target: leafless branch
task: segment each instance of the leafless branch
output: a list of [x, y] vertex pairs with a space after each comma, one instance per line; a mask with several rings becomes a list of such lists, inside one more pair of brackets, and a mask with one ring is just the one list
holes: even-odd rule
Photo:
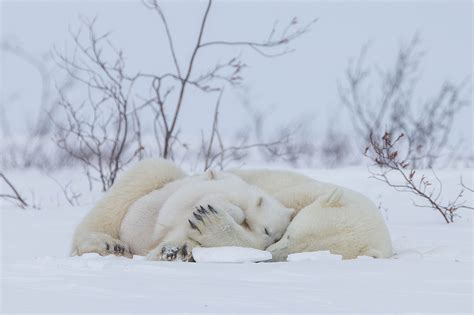
[[[99, 179], [103, 191], [107, 190], [114, 182], [119, 171], [126, 165], [139, 156], [143, 148], [140, 140], [134, 137], [141, 137], [140, 127], [135, 116], [137, 107], [132, 102], [133, 89], [136, 82], [142, 78], [142, 74], [126, 75], [123, 53], [114, 48], [108, 38], [109, 33], [99, 35], [95, 30], [95, 19], [91, 21], [83, 19], [83, 23], [87, 30], [87, 43], [81, 40], [81, 30], [72, 34], [76, 51], [71, 55], [57, 53], [58, 63], [76, 81], [86, 90], [87, 98], [80, 104], [69, 100], [63, 91], [59, 91], [60, 99], [58, 103], [63, 115], [61, 121], [52, 117], [52, 121], [56, 128], [55, 143], [72, 157], [80, 162], [90, 179]], [[115, 54], [115, 61], [109, 62], [103, 58], [105, 48], [109, 48], [111, 52]]]
[[[3, 135], [5, 140], [2, 145], [2, 165], [6, 168], [21, 168], [36, 167], [44, 169], [51, 169], [65, 164], [66, 160], [58, 157], [58, 152], [47, 145], [49, 144], [52, 130], [48, 115], [48, 111], [53, 112], [57, 105], [57, 99], [54, 93], [53, 76], [55, 67], [51, 66], [51, 59], [49, 54], [39, 56], [28, 51], [20, 45], [8, 41], [0, 42], [0, 50], [16, 57], [29, 65], [39, 74], [40, 96], [38, 100], [37, 108], [21, 120], [25, 122], [25, 130], [19, 132], [23, 137], [13, 137], [13, 141], [8, 141], [11, 137], [8, 124], [11, 119], [8, 114], [8, 108], [14, 106], [19, 106], [13, 103], [21, 101], [21, 98], [17, 95], [10, 97], [5, 97], [5, 102], [0, 105]], [[62, 78], [56, 77], [56, 84], [60, 86], [62, 90], [70, 90], [74, 85], [72, 81], [68, 78]]]
[[473, 192], [474, 192], [474, 189], [469, 187], [464, 184], [462, 177], [460, 179], [460, 183], [461, 187], [464, 187], [462, 188], [468, 191]]
[[1, 174], [0, 172], [0, 176], [8, 187], [9, 187], [12, 193], [13, 194], [3, 193], [0, 194], [0, 198], [2, 198], [13, 201], [19, 206], [22, 208], [24, 208], [28, 207], [28, 204], [15, 187], [2, 172]]
[[[267, 57], [274, 57], [291, 51], [289, 45], [300, 36], [308, 32], [316, 20], [302, 26], [295, 17], [286, 27], [279, 29], [276, 22], [267, 39], [260, 42], [244, 41], [206, 41], [207, 22], [211, 12], [213, 0], [207, 1], [197, 27], [197, 33], [187, 60], [179, 60], [178, 56], [184, 55], [176, 49], [173, 31], [160, 1], [154, 0], [143, 0], [144, 5], [157, 15], [164, 32], [174, 69], [166, 73], [139, 72], [131, 74], [126, 71], [123, 53], [111, 44], [109, 33], [99, 34], [95, 29], [96, 18], [90, 21], [83, 18], [84, 28], [70, 34], [74, 43], [74, 51], [69, 54], [57, 53], [59, 63], [68, 74], [87, 89], [88, 98], [81, 104], [71, 101], [63, 94], [61, 98], [61, 106], [65, 114], [67, 123], [62, 125], [58, 124], [58, 144], [84, 165], [89, 176], [95, 176], [102, 184], [104, 190], [110, 187], [118, 170], [129, 161], [136, 157], [141, 159], [143, 152], [141, 112], [153, 113], [152, 128], [160, 156], [174, 160], [177, 156], [176, 152], [184, 149], [183, 158], [192, 151], [180, 136], [180, 119], [188, 91], [193, 88], [202, 93], [218, 93], [213, 122], [209, 138], [201, 137], [206, 141], [198, 155], [203, 158], [204, 168], [217, 164], [223, 166], [227, 160], [232, 160], [242, 151], [252, 148], [260, 148], [270, 151], [288, 139], [286, 135], [271, 141], [240, 142], [227, 147], [219, 132], [218, 124], [220, 103], [224, 86], [236, 87], [243, 81], [243, 71], [247, 66], [240, 54], [232, 54], [214, 62], [200, 72], [197, 71], [202, 50], [218, 46], [239, 46], [252, 49]], [[139, 93], [144, 93], [143, 87], [150, 87], [147, 95], [139, 95], [135, 86], [140, 84], [142, 88]], [[76, 147], [71, 147], [74, 138], [76, 142]], [[114, 110], [107, 110], [111, 105]], [[135, 151], [131, 147], [139, 147]]]
[[[172, 90], [163, 88], [163, 76], [155, 76], [154, 84], [155, 98], [155, 104], [159, 111], [156, 115], [155, 128], [154, 127], [156, 137], [160, 136], [163, 139], [159, 141], [160, 153], [164, 158], [169, 158], [172, 153], [172, 142], [177, 143], [177, 127], [185, 96], [188, 86], [194, 87], [203, 92], [219, 92], [224, 83], [234, 86], [239, 85], [243, 79], [240, 72], [247, 66], [241, 59], [240, 55], [229, 58], [227, 62], [218, 62], [207, 71], [197, 75], [193, 74], [197, 58], [203, 48], [215, 46], [241, 46], [253, 49], [266, 57], [275, 57], [290, 52], [288, 48], [289, 44], [302, 35], [308, 32], [316, 20], [300, 27], [297, 18], [293, 19], [277, 38], [276, 35], [277, 31], [275, 26], [267, 40], [261, 42], [243, 41], [204, 41], [207, 20], [212, 7], [212, 0], [208, 1], [198, 28], [198, 34], [189, 59], [181, 65], [178, 60], [172, 32], [160, 3], [156, 0], [145, 1], [146, 7], [156, 12], [159, 16], [164, 27], [176, 72], [175, 74], [167, 75], [178, 82], [176, 103], [167, 105], [166, 98]], [[274, 52], [281, 47], [285, 49], [282, 51]]]
[[[300, 27], [297, 17], [294, 17], [286, 27], [281, 32], [279, 37], [275, 38], [277, 31], [276, 27], [278, 23], [275, 23], [267, 39], [267, 40], [261, 42], [247, 41], [229, 41], [223, 40], [206, 42], [201, 44], [200, 47], [219, 46], [246, 46], [251, 48], [264, 57], [278, 57], [293, 52], [293, 49], [288, 48], [288, 44], [311, 30], [311, 28], [318, 20], [317, 18]], [[273, 52], [272, 49], [279, 48], [281, 47], [285, 48], [281, 51]]]
[[[424, 202], [422, 205], [414, 202], [414, 206], [432, 208], [441, 214], [446, 223], [450, 223], [454, 221], [458, 209], [474, 209], [470, 206], [466, 206], [463, 199], [464, 188], [460, 190], [456, 197], [453, 201], [445, 202], [442, 201], [443, 186], [441, 181], [433, 170], [432, 171], [436, 184], [424, 174], [420, 174], [414, 169], [413, 169], [408, 161], [409, 156], [402, 156], [399, 149], [401, 140], [405, 137], [402, 133], [398, 137], [394, 138], [391, 133], [385, 131], [385, 134], [379, 139], [370, 134], [370, 141], [365, 150], [365, 156], [369, 158], [374, 163], [376, 170], [371, 170], [372, 178], [385, 183], [398, 191], [409, 193], [417, 197]], [[391, 172], [397, 175], [397, 180], [390, 177]]]
[[47, 176], [52, 179], [58, 186], [61, 190], [65, 199], [69, 204], [70, 205], [74, 207], [79, 205], [79, 198], [81, 197], [81, 193], [79, 193], [73, 190], [71, 186], [72, 182], [70, 181], [69, 181], [64, 185], [51, 175]]
[[[406, 150], [409, 154], [411, 165], [416, 168], [432, 168], [441, 156], [451, 154], [448, 144], [455, 116], [462, 108], [472, 104], [466, 88], [469, 81], [465, 80], [459, 84], [454, 84], [448, 81], [444, 82], [437, 93], [420, 104], [416, 92], [416, 86], [420, 79], [420, 69], [424, 54], [420, 47], [420, 39], [416, 34], [409, 43], [401, 46], [399, 50], [393, 67], [385, 70], [378, 70], [376, 80], [372, 83], [373, 72], [366, 62], [368, 50], [368, 45], [364, 46], [357, 60], [351, 60], [346, 72], [344, 85], [339, 85], [339, 93], [341, 102], [350, 112], [353, 126], [360, 138], [369, 141], [370, 134], [381, 134], [385, 130], [392, 134], [403, 133], [407, 142]], [[376, 88], [371, 89], [371, 82]]]
[[220, 169], [224, 169], [229, 163], [241, 160], [246, 151], [253, 149], [267, 150], [269, 152], [278, 152], [280, 151], [279, 147], [287, 145], [289, 141], [289, 136], [285, 134], [278, 138], [272, 141], [262, 141], [250, 142], [248, 137], [240, 137], [237, 139], [232, 141], [233, 145], [227, 145], [221, 136], [219, 129], [219, 112], [223, 90], [222, 88], [217, 100], [214, 112], [210, 136], [207, 139], [202, 131], [202, 140], [201, 149], [198, 153], [198, 159], [203, 159], [204, 169], [205, 170], [218, 165]]

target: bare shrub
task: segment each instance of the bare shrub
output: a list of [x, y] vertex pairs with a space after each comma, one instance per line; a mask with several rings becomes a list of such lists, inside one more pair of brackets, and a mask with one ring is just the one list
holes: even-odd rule
[[350, 61], [345, 73], [345, 84], [339, 86], [339, 93], [342, 104], [349, 110], [355, 132], [365, 141], [369, 141], [370, 134], [382, 134], [385, 130], [391, 134], [403, 133], [407, 143], [406, 149], [410, 164], [414, 168], [434, 167], [440, 157], [452, 153], [453, 148], [448, 145], [455, 116], [464, 107], [472, 105], [467, 86], [467, 80], [457, 85], [446, 80], [435, 94], [424, 101], [420, 102], [417, 93], [417, 84], [420, 79], [420, 68], [424, 54], [421, 49], [419, 37], [415, 35], [410, 42], [400, 46], [394, 65], [387, 69], [374, 71], [366, 64], [368, 45], [363, 48], [358, 58]]
[[323, 138], [322, 142], [320, 146], [320, 154], [322, 161], [321, 161], [324, 166], [331, 168], [337, 167], [342, 165], [346, 165], [351, 162], [350, 159], [353, 149], [351, 144], [348, 140], [350, 137], [339, 129], [334, 127], [336, 125], [332, 122], [329, 122], [329, 125], [322, 137]]
[[[242, 104], [247, 114], [246, 122], [233, 136], [233, 143], [252, 143], [267, 144], [256, 146], [254, 153], [266, 163], [271, 162], [282, 161], [294, 167], [303, 166], [308, 166], [313, 164], [317, 150], [317, 141], [315, 141], [314, 133], [311, 127], [314, 120], [314, 116], [306, 114], [303, 116], [294, 117], [283, 122], [275, 122], [273, 116], [274, 108], [254, 104], [249, 95], [247, 90], [242, 95]], [[253, 152], [236, 152], [236, 160], [242, 160]]]
[[[58, 103], [62, 116], [56, 119], [51, 117], [56, 129], [54, 140], [58, 146], [79, 162], [84, 168], [90, 182], [95, 179], [100, 182], [102, 190], [106, 191], [114, 182], [119, 171], [126, 165], [138, 157], [141, 150], [140, 141], [136, 137], [140, 135], [134, 128], [133, 120], [136, 109], [132, 104], [132, 90], [136, 81], [140, 79], [140, 75], [128, 76], [125, 72], [125, 64], [122, 52], [116, 50], [107, 40], [108, 34], [98, 35], [94, 28], [96, 20], [89, 21], [84, 19], [82, 23], [86, 26], [88, 42], [84, 43], [81, 39], [81, 30], [72, 34], [76, 50], [72, 56], [57, 53], [58, 63], [72, 78], [86, 90], [87, 98], [80, 104], [72, 101], [61, 91]], [[114, 60], [110, 62], [105, 60], [104, 48], [109, 48], [108, 52], [114, 55]]]
[[[430, 179], [427, 175], [417, 172], [410, 164], [410, 156], [401, 154], [401, 141], [406, 138], [403, 133], [394, 138], [390, 132], [386, 132], [380, 139], [370, 135], [370, 140], [369, 144], [366, 148], [364, 154], [374, 163], [376, 170], [371, 170], [372, 178], [383, 182], [398, 191], [410, 193], [418, 198], [423, 203], [419, 204], [414, 202], [415, 206], [431, 208], [435, 210], [442, 216], [446, 223], [452, 223], [457, 214], [457, 210], [464, 208], [467, 209], [474, 209], [472, 206], [466, 206], [463, 199], [465, 190], [473, 191], [464, 185], [461, 178], [460, 185], [462, 187], [453, 201], [443, 202], [442, 198], [443, 192], [443, 185], [432, 169], [434, 180]], [[389, 175], [394, 173], [396, 177], [394, 178]]]
[[[308, 32], [316, 20], [301, 26], [296, 16], [284, 27], [278, 30], [276, 22], [265, 40], [259, 42], [249, 41], [232, 41], [226, 40], [206, 41], [205, 37], [207, 20], [212, 8], [212, 0], [208, 1], [203, 15], [198, 27], [199, 31], [189, 59], [180, 63], [177, 58], [173, 36], [163, 10], [157, 0], [145, 1], [147, 7], [157, 13], [162, 23], [168, 39], [168, 46], [170, 50], [175, 68], [173, 72], [160, 75], [154, 75], [153, 84], [154, 97], [150, 99], [152, 105], [155, 109], [156, 114], [155, 125], [155, 133], [161, 157], [173, 159], [173, 147], [180, 142], [178, 135], [179, 131], [178, 122], [183, 106], [184, 95], [189, 88], [194, 88], [203, 93], [221, 92], [225, 85], [233, 87], [239, 86], [243, 80], [243, 71], [247, 66], [239, 53], [229, 57], [223, 62], [217, 61], [206, 70], [200, 73], [194, 73], [199, 56], [206, 50], [222, 46], [248, 48], [265, 57], [277, 57], [294, 51], [289, 46], [295, 39]], [[225, 159], [246, 147], [263, 147], [267, 145], [255, 144], [240, 143], [238, 147], [220, 148], [220, 154], [211, 154], [214, 149], [214, 142], [203, 144], [207, 149], [201, 150], [201, 156], [204, 160], [204, 168], [219, 159], [222, 166]], [[208, 140], [218, 142], [219, 138], [216, 131], [218, 112], [216, 108], [211, 134]], [[175, 83], [165, 88], [164, 80], [171, 80]], [[176, 92], [177, 97], [173, 98], [168, 96]]]
[[[55, 142], [66, 152], [83, 165], [89, 178], [100, 180], [104, 192], [112, 185], [119, 170], [132, 160], [143, 157], [144, 145], [142, 137], [142, 112], [152, 113], [154, 118], [152, 124], [158, 152], [161, 157], [173, 160], [189, 158], [190, 147], [180, 137], [180, 115], [183, 109], [185, 97], [189, 89], [194, 89], [201, 93], [219, 93], [210, 134], [207, 138], [202, 130], [202, 143], [198, 151], [198, 159], [202, 159], [204, 169], [214, 165], [226, 166], [226, 161], [238, 159], [241, 153], [252, 148], [264, 148], [268, 150], [278, 143], [282, 142], [283, 136], [273, 141], [248, 142], [244, 139], [237, 144], [225, 145], [219, 133], [219, 104], [225, 86], [238, 87], [243, 80], [243, 71], [247, 66], [241, 57], [241, 53], [225, 57], [200, 72], [196, 71], [199, 58], [204, 51], [216, 47], [237, 47], [250, 49], [264, 57], [276, 57], [293, 52], [289, 44], [302, 35], [308, 32], [316, 20], [302, 26], [295, 17], [284, 28], [278, 28], [276, 23], [265, 40], [260, 42], [219, 40], [215, 41], [206, 41], [205, 37], [207, 20], [212, 8], [212, 0], [208, 1], [198, 27], [198, 33], [188, 59], [180, 62], [175, 49], [173, 34], [159, 1], [144, 1], [145, 6], [157, 14], [167, 38], [166, 46], [172, 55], [173, 70], [165, 73], [136, 72], [132, 74], [126, 69], [124, 53], [111, 44], [109, 33], [99, 34], [95, 28], [95, 21], [82, 20], [86, 33], [84, 37], [80, 30], [71, 34], [74, 42], [74, 52], [68, 55], [57, 52], [58, 62], [77, 83], [86, 89], [88, 98], [81, 103], [72, 100], [62, 93], [59, 103], [63, 116], [55, 121], [57, 130]], [[144, 96], [143, 91], [150, 91]]]
[[54, 90], [54, 84], [58, 86], [64, 91], [68, 91], [73, 87], [73, 83], [70, 79], [57, 77], [54, 83], [53, 76], [55, 68], [49, 54], [42, 56], [38, 56], [27, 51], [20, 45], [8, 41], [0, 42], [0, 50], [6, 53], [13, 55], [29, 65], [39, 74], [40, 79], [41, 93], [37, 105], [37, 114], [32, 114], [30, 110], [27, 115], [20, 120], [16, 120], [17, 128], [18, 124], [26, 129], [23, 134], [16, 130], [13, 134], [10, 126], [11, 116], [10, 119], [7, 110], [9, 106], [15, 106], [15, 102], [18, 102], [19, 95], [14, 95], [7, 97], [0, 107], [1, 131], [3, 140], [1, 146], [1, 164], [3, 168], [29, 168], [34, 167], [46, 170], [49, 170], [66, 165], [70, 160], [66, 158], [58, 152], [57, 148], [51, 144], [50, 138], [53, 131], [53, 127], [49, 121], [48, 112], [54, 113], [57, 105], [57, 97]]
[[[253, 131], [258, 130], [258, 135], [256, 139], [250, 136], [252, 129], [246, 129], [246, 132], [238, 131], [228, 142], [221, 137], [219, 117], [220, 106], [223, 90], [221, 90], [215, 107], [211, 130], [207, 138], [202, 130], [201, 135], [201, 145], [197, 155], [196, 162], [202, 161], [203, 169], [206, 170], [212, 167], [217, 167], [222, 170], [232, 163], [240, 162], [250, 154], [252, 150], [260, 150], [267, 154], [267, 156], [272, 158], [281, 155], [277, 152], [288, 145], [291, 139], [289, 133], [278, 134], [275, 139], [269, 140], [262, 139], [262, 135], [261, 126], [257, 126]], [[259, 124], [263, 123], [263, 117], [254, 113], [253, 120]], [[231, 145], [228, 144], [230, 141]]]

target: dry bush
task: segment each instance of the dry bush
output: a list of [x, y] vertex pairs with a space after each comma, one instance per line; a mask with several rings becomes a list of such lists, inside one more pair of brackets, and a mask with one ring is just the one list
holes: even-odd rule
[[300, 127], [296, 124], [292, 124], [287, 130], [274, 134], [272, 139], [264, 136], [263, 125], [266, 119], [260, 112], [256, 111], [249, 113], [249, 117], [252, 124], [234, 133], [230, 139], [223, 139], [220, 129], [219, 113], [222, 93], [221, 89], [215, 108], [211, 130], [208, 137], [201, 131], [201, 145], [196, 158], [197, 163], [202, 162], [204, 170], [213, 167], [217, 167], [222, 170], [233, 164], [241, 162], [252, 154], [259, 153], [268, 161], [272, 161], [276, 159], [284, 160], [287, 156], [279, 151], [288, 150], [290, 143], [298, 143], [292, 138], [292, 134]]
[[347, 134], [338, 129], [333, 126], [337, 125], [333, 122], [330, 122], [328, 127], [322, 137], [323, 140], [320, 146], [320, 155], [322, 160], [322, 164], [326, 167], [333, 168], [343, 165], [347, 165], [353, 162], [351, 158], [353, 150], [351, 143], [348, 141], [349, 137]]
[[[20, 125], [26, 127], [25, 133], [23, 134], [17, 131], [12, 131], [10, 127], [11, 118], [8, 113], [9, 106], [19, 106], [14, 103], [19, 101], [19, 95], [5, 96], [4, 103], [0, 104], [0, 122], [2, 138], [1, 149], [2, 153], [0, 163], [4, 169], [15, 168], [39, 168], [45, 170], [50, 170], [67, 165], [72, 161], [60, 153], [50, 140], [53, 132], [53, 128], [48, 117], [48, 112], [54, 113], [57, 105], [58, 99], [54, 89], [55, 85], [59, 87], [64, 91], [70, 90], [73, 86], [73, 81], [68, 78], [63, 78], [57, 77], [53, 81], [53, 76], [56, 68], [53, 64], [49, 54], [42, 56], [38, 56], [27, 51], [20, 45], [8, 41], [0, 42], [0, 50], [7, 54], [13, 55], [30, 66], [39, 74], [40, 79], [41, 93], [37, 103], [37, 107], [34, 111], [29, 110], [25, 117], [15, 120], [16, 128]], [[37, 111], [36, 115], [31, 113]]]
[[[247, 142], [247, 140], [227, 145], [223, 142], [219, 132], [219, 106], [224, 87], [238, 87], [243, 80], [243, 70], [247, 67], [240, 53], [223, 57], [203, 71], [197, 72], [199, 57], [207, 51], [216, 47], [231, 47], [249, 49], [266, 58], [276, 57], [293, 52], [289, 44], [307, 32], [316, 20], [302, 26], [295, 17], [284, 28], [277, 28], [277, 22], [269, 33], [268, 37], [260, 42], [219, 40], [206, 42], [205, 38], [207, 20], [213, 4], [212, 0], [208, 1], [198, 27], [198, 33], [188, 59], [179, 61], [174, 43], [173, 33], [169, 26], [166, 16], [159, 1], [144, 1], [145, 6], [157, 14], [167, 38], [167, 42], [162, 46], [168, 48], [172, 57], [173, 70], [165, 73], [137, 72], [131, 74], [125, 64], [124, 52], [111, 45], [110, 33], [99, 34], [95, 27], [96, 20], [89, 21], [83, 18], [85, 34], [80, 30], [71, 34], [74, 42], [74, 51], [70, 54], [57, 52], [58, 63], [79, 86], [85, 87], [88, 97], [82, 102], [74, 101], [64, 93], [60, 93], [61, 97], [59, 103], [62, 115], [54, 121], [57, 128], [55, 142], [66, 152], [83, 165], [89, 178], [100, 180], [103, 190], [107, 190], [114, 182], [117, 172], [128, 163], [143, 156], [144, 145], [142, 124], [144, 124], [143, 116], [152, 113], [154, 118], [152, 124], [159, 156], [173, 160], [190, 158], [191, 149], [180, 137], [180, 116], [185, 106], [185, 97], [190, 89], [203, 93], [216, 95], [216, 105], [212, 124], [208, 137], [202, 130], [202, 142], [196, 157], [203, 165], [204, 169], [216, 165], [224, 167], [228, 161], [238, 160], [243, 152], [252, 148], [263, 148], [267, 150], [287, 139], [282, 135], [274, 141]], [[142, 94], [149, 90], [149, 94]]]
[[[248, 48], [267, 58], [282, 56], [293, 51], [289, 45], [302, 35], [308, 32], [316, 20], [301, 26], [296, 16], [287, 25], [281, 28], [277, 28], [277, 23], [274, 24], [267, 38], [259, 42], [251, 41], [230, 41], [225, 39], [214, 41], [206, 41], [205, 36], [207, 29], [207, 20], [212, 8], [213, 0], [208, 1], [198, 28], [198, 34], [189, 59], [182, 62], [178, 61], [174, 43], [175, 39], [167, 21], [166, 15], [157, 0], [145, 1], [147, 7], [157, 13], [161, 21], [167, 36], [169, 49], [174, 63], [174, 71], [166, 74], [154, 75], [153, 84], [154, 95], [150, 98], [150, 105], [155, 111], [155, 124], [154, 128], [160, 155], [165, 158], [174, 159], [173, 149], [177, 146], [183, 147], [182, 142], [179, 138], [179, 116], [182, 110], [184, 97], [188, 89], [193, 88], [203, 93], [218, 93], [210, 135], [206, 138], [202, 130], [202, 141], [198, 156], [203, 159], [204, 168], [208, 168], [219, 161], [220, 168], [224, 166], [226, 160], [238, 158], [241, 152], [257, 147], [264, 148], [273, 147], [273, 142], [263, 141], [256, 143], [249, 143], [245, 141], [239, 141], [237, 145], [228, 146], [224, 145], [218, 131], [219, 105], [224, 86], [237, 87], [244, 81], [243, 72], [247, 65], [242, 58], [240, 52], [225, 58], [226, 62], [217, 61], [206, 70], [195, 74], [200, 55], [205, 53], [209, 49], [221, 47]], [[170, 97], [174, 92], [177, 97]]]
[[[72, 34], [75, 46], [75, 52], [71, 55], [57, 53], [58, 63], [78, 85], [84, 88], [88, 97], [80, 103], [71, 100], [60, 90], [60, 98], [58, 102], [61, 113], [57, 118], [51, 117], [56, 129], [54, 140], [58, 146], [73, 158], [80, 162], [86, 173], [91, 184], [93, 179], [99, 181], [104, 192], [109, 189], [114, 182], [119, 171], [125, 166], [138, 157], [142, 149], [138, 138], [139, 134], [134, 127], [133, 118], [136, 111], [132, 98], [133, 87], [140, 78], [140, 75], [128, 76], [125, 72], [125, 64], [122, 52], [114, 49], [107, 39], [108, 34], [99, 34], [94, 30], [96, 19], [90, 21], [83, 19], [87, 32], [87, 40], [82, 40], [81, 30]], [[104, 56], [108, 52], [114, 56], [113, 61], [107, 61]], [[104, 52], [107, 47], [109, 51]]]
[[[430, 208], [435, 210], [442, 216], [446, 223], [452, 223], [457, 215], [457, 210], [464, 208], [467, 209], [474, 209], [472, 206], [466, 206], [466, 200], [463, 200], [465, 190], [473, 191], [464, 185], [461, 178], [460, 186], [462, 187], [456, 196], [453, 201], [443, 202], [443, 185], [432, 169], [434, 180], [430, 179], [427, 175], [416, 171], [410, 163], [410, 156], [402, 153], [402, 149], [401, 141], [405, 139], [405, 135], [401, 134], [394, 138], [391, 133], [386, 132], [381, 138], [370, 135], [370, 141], [364, 153], [374, 164], [376, 168], [371, 170], [372, 178], [383, 182], [398, 191], [410, 193], [422, 202], [420, 203], [413, 202], [416, 206]], [[392, 173], [396, 177], [391, 177]]]
[[419, 101], [420, 96], [417, 92], [417, 84], [420, 79], [420, 69], [424, 54], [422, 50], [418, 36], [414, 36], [410, 42], [400, 47], [393, 66], [382, 70], [376, 67], [376, 71], [367, 65], [368, 45], [363, 48], [357, 60], [351, 60], [345, 74], [345, 84], [339, 86], [339, 93], [342, 104], [349, 110], [355, 132], [364, 142], [368, 141], [371, 134], [382, 134], [385, 130], [391, 134], [398, 134], [403, 133], [407, 143], [406, 150], [410, 165], [415, 168], [429, 168], [434, 167], [441, 157], [454, 154], [453, 148], [448, 145], [455, 117], [462, 108], [472, 104], [468, 88], [468, 80], [456, 85], [446, 80], [435, 93], [424, 101]]
[[86, 95], [85, 99], [80, 99], [73, 93], [70, 97], [67, 90], [60, 87], [58, 93], [59, 97], [55, 110], [49, 112], [50, 121], [54, 127], [53, 141], [66, 157], [82, 167], [89, 181], [90, 190], [95, 182], [99, 182], [102, 190], [105, 191], [112, 186], [119, 171], [135, 159], [142, 157], [141, 135], [136, 118], [138, 112], [133, 94], [133, 87], [141, 77], [137, 75], [133, 76], [128, 76], [125, 71], [124, 54], [115, 48], [108, 39], [109, 33], [99, 34], [95, 29], [96, 19], [90, 20], [83, 18], [81, 28], [75, 32], [69, 31], [74, 43], [74, 49], [72, 53], [55, 51], [56, 64], [63, 69], [71, 80], [78, 87], [81, 94]]

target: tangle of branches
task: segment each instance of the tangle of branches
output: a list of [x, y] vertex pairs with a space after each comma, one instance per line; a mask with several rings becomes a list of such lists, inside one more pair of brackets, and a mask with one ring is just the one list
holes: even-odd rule
[[472, 104], [467, 87], [467, 79], [458, 84], [447, 81], [443, 82], [440, 88], [425, 100], [420, 102], [420, 96], [417, 92], [417, 84], [420, 80], [420, 70], [424, 55], [421, 49], [419, 36], [415, 35], [409, 43], [400, 46], [393, 66], [386, 69], [381, 69], [371, 65], [367, 65], [368, 45], [363, 48], [358, 58], [350, 61], [345, 74], [345, 84], [339, 85], [339, 95], [342, 103], [350, 112], [353, 126], [355, 131], [364, 142], [369, 141], [369, 135], [380, 134], [386, 130], [392, 134], [403, 133], [407, 144], [406, 150], [410, 164], [415, 168], [433, 168], [441, 156], [452, 156], [454, 148], [449, 146], [449, 140], [455, 117], [462, 108]]
[[[410, 165], [408, 156], [400, 154], [401, 142], [406, 136], [402, 133], [395, 137], [389, 132], [385, 132], [381, 139], [372, 135], [369, 136], [370, 141], [365, 150], [364, 154], [375, 164], [376, 170], [371, 170], [372, 178], [378, 180], [399, 191], [409, 193], [415, 196], [423, 202], [421, 204], [414, 202], [415, 206], [431, 208], [435, 210], [442, 216], [446, 223], [452, 223], [457, 214], [456, 211], [463, 208], [468, 209], [474, 209], [472, 206], [467, 206], [463, 199], [465, 190], [473, 191], [461, 182], [461, 188], [453, 201], [444, 202], [442, 198], [443, 192], [443, 184], [434, 171], [433, 172], [434, 182], [424, 174], [420, 174]], [[396, 177], [390, 176], [393, 172]]]

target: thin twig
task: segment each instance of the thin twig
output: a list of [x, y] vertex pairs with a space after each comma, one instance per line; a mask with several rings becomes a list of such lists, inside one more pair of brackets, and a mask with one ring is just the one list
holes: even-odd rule
[[13, 195], [5, 194], [0, 194], [1, 199], [2, 198], [6, 198], [15, 200], [21, 208], [25, 208], [28, 207], [28, 204], [15, 187], [8, 179], [3, 173], [0, 173], [0, 176], [8, 186], [11, 190], [13, 193]]

